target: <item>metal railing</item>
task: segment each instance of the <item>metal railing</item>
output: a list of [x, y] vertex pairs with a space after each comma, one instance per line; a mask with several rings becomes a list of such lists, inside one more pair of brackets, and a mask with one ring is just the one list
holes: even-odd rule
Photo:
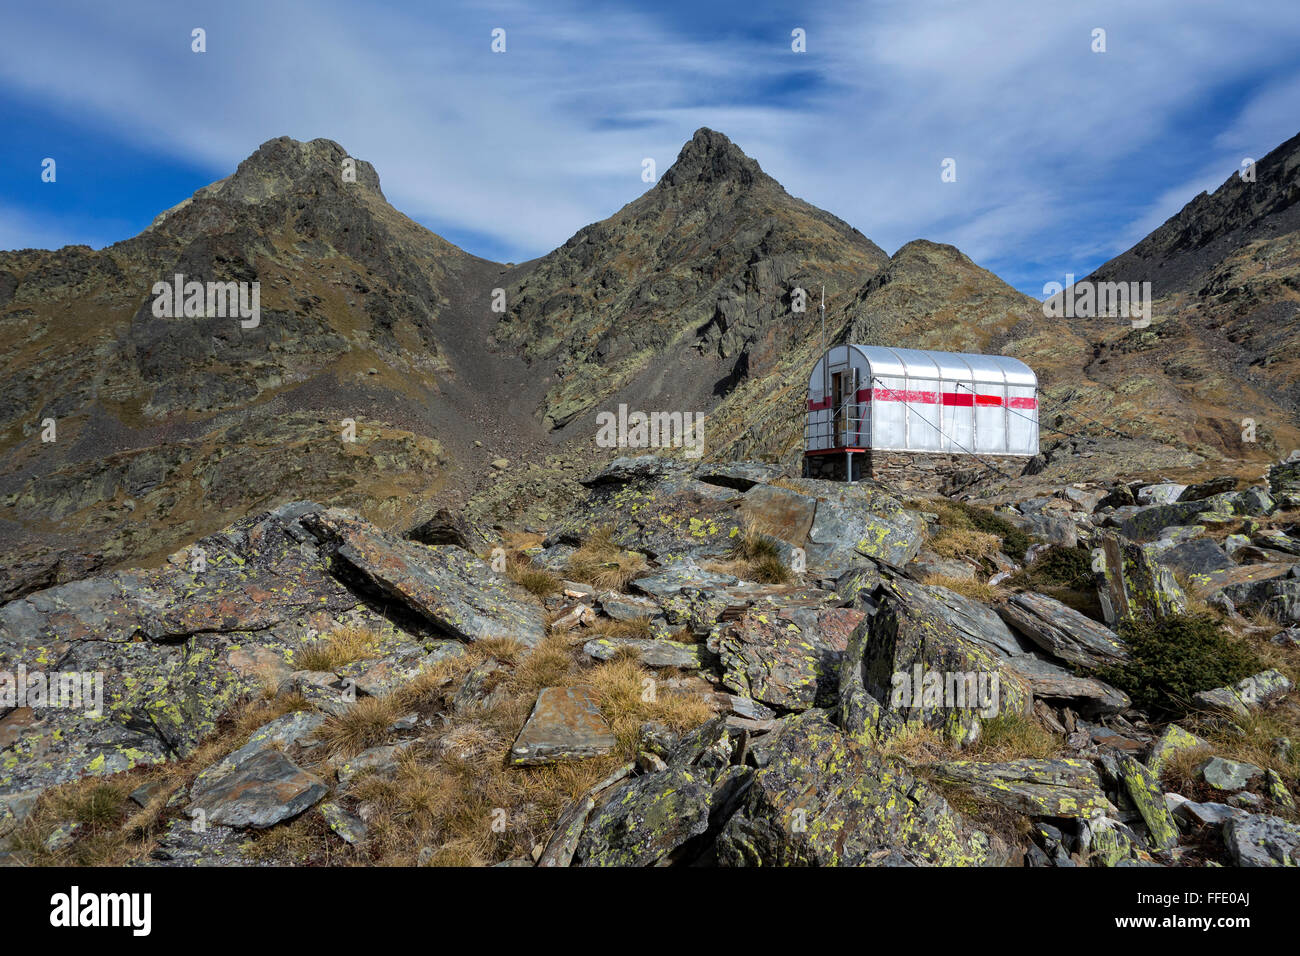
[[[804, 451], [819, 450], [847, 447], [862, 447], [864, 423], [869, 420], [865, 417], [846, 414], [851, 405], [855, 413], [860, 404], [855, 396], [846, 399], [836, 411], [825, 420], [814, 422], [806, 417], [804, 428]], [[814, 439], [819, 442], [818, 448], [813, 447]], [[819, 443], [823, 441], [828, 442], [824, 446]], [[820, 411], [830, 412], [829, 408]], [[837, 432], [836, 425], [841, 425]]]

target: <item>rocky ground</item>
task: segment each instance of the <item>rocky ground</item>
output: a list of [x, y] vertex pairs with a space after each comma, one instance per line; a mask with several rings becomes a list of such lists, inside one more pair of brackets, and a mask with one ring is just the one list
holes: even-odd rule
[[1045, 468], [980, 501], [794, 478], [782, 465], [751, 461], [696, 463], [648, 456], [618, 459], [583, 480], [552, 517], [532, 529], [503, 534], [450, 509], [402, 533], [382, 529], [351, 510], [298, 501], [246, 518], [175, 553], [159, 568], [84, 575], [0, 605], [0, 671], [102, 674], [103, 709], [7, 705], [0, 715], [0, 859], [12, 864], [784, 865], [1277, 866], [1300, 865], [1300, 751], [1300, 456], [1276, 464], [1255, 483], [1230, 475], [1202, 482], [1059, 480]]

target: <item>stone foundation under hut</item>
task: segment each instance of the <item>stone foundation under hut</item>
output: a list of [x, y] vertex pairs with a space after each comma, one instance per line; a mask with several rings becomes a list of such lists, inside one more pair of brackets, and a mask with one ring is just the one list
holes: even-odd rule
[[[853, 481], [873, 479], [901, 491], [930, 491], [952, 495], [987, 473], [985, 465], [971, 455], [955, 453], [933, 453], [866, 450], [852, 454]], [[841, 481], [846, 480], [846, 455], [842, 453], [804, 456], [804, 476]], [[1019, 475], [1032, 456], [982, 456], [994, 467], [1011, 475]]]

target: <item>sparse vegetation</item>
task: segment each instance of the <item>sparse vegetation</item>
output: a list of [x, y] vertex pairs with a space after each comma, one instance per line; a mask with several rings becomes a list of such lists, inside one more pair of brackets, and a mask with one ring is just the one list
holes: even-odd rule
[[972, 759], [999, 761], [1022, 759], [1046, 759], [1059, 756], [1064, 748], [1063, 741], [1032, 717], [1014, 713], [1004, 713], [982, 722], [980, 737], [965, 753]]
[[755, 524], [746, 524], [732, 545], [731, 556], [737, 574], [743, 578], [763, 583], [784, 584], [792, 580], [793, 574], [781, 557], [780, 548], [774, 539]]
[[534, 564], [529, 556], [516, 552], [508, 555], [506, 561], [506, 572], [508, 577], [536, 597], [543, 598], [562, 590], [561, 578], [551, 572]]
[[1153, 621], [1138, 620], [1121, 625], [1120, 635], [1129, 646], [1131, 657], [1128, 662], [1102, 669], [1097, 676], [1127, 692], [1135, 705], [1153, 714], [1178, 715], [1191, 709], [1193, 693], [1233, 683], [1261, 669], [1261, 660], [1247, 644], [1227, 630], [1212, 616], [1200, 614], [1183, 614]]
[[294, 662], [297, 667], [304, 670], [333, 672], [348, 664], [372, 657], [377, 645], [383, 637], [371, 629], [359, 627], [346, 627], [335, 631], [318, 641], [305, 645], [295, 653]]
[[987, 603], [993, 603], [1000, 599], [1005, 592], [1001, 588], [976, 579], [944, 575], [933, 574], [925, 576], [923, 584], [942, 587], [976, 601]]
[[1023, 559], [1031, 541], [1028, 535], [1008, 520], [986, 509], [963, 502], [935, 498], [908, 502], [908, 507], [914, 510], [929, 512], [938, 516], [938, 529], [930, 534], [927, 544], [934, 551], [944, 557], [986, 557], [1000, 550], [1012, 558]]
[[592, 533], [568, 559], [568, 570], [570, 578], [604, 590], [624, 590], [630, 581], [648, 568], [643, 555], [624, 549], [613, 541], [613, 529], [601, 528]]

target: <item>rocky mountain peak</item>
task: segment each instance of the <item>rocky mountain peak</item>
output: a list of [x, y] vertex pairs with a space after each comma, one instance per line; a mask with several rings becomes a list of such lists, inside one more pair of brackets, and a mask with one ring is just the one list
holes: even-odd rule
[[221, 197], [231, 200], [254, 203], [283, 194], [311, 189], [327, 179], [332, 183], [343, 183], [344, 162], [351, 158], [354, 164], [356, 185], [383, 196], [378, 175], [371, 163], [354, 158], [337, 142], [322, 137], [305, 143], [283, 135], [266, 142], [241, 163], [233, 175], [209, 188], [219, 187]]
[[766, 178], [758, 163], [747, 155], [722, 133], [703, 127], [695, 132], [691, 140], [684, 145], [672, 167], [663, 176], [661, 182], [669, 187], [683, 186], [698, 183], [711, 183], [734, 182], [747, 186]]

